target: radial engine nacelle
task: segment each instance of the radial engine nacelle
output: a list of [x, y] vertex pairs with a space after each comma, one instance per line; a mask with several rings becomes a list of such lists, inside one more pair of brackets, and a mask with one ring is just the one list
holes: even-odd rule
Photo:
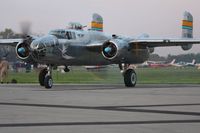
[[105, 42], [102, 47], [102, 54], [104, 57], [104, 58], [109, 60], [116, 61], [123, 59], [126, 55], [125, 55], [127, 52], [129, 46], [127, 42], [123, 40], [117, 39], [113, 40], [110, 40]]
[[20, 42], [17, 44], [15, 49], [17, 57], [22, 60], [29, 63], [33, 63], [34, 61], [31, 55], [30, 45], [27, 41], [24, 41]]

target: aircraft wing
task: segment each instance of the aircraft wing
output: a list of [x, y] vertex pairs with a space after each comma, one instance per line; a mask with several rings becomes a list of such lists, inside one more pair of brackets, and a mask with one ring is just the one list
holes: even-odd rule
[[[147, 38], [149, 39], [141, 39], [133, 40], [129, 42], [129, 46], [132, 48], [149, 47], [149, 48], [162, 47], [179, 46], [182, 46], [196, 44], [200, 44], [200, 39], [151, 39]], [[85, 47], [89, 48], [87, 49], [92, 51], [94, 52], [98, 52], [102, 50], [103, 42], [101, 43], [90, 44]]]
[[188, 12], [184, 12], [182, 23], [182, 34], [181, 38], [177, 39], [167, 39], [169, 38], [163, 39], [153, 39], [149, 38], [137, 39], [130, 41], [130, 45], [138, 44], [139, 46], [142, 45], [149, 47], [159, 47], [176, 46], [180, 46], [184, 47], [187, 46], [191, 46], [193, 44], [200, 44], [200, 39], [194, 39], [193, 36], [193, 18], [192, 14]]
[[101, 52], [102, 51], [102, 47], [104, 42], [97, 42], [99, 43], [94, 43], [86, 45], [86, 47], [89, 51], [96, 52]]
[[22, 39], [0, 39], [0, 46], [15, 46], [20, 42], [24, 40]]
[[129, 45], [135, 45], [142, 46], [146, 46], [151, 48], [152, 47], [160, 47], [175, 46], [181, 46], [193, 44], [200, 44], [200, 39], [140, 39], [136, 40], [130, 41]]

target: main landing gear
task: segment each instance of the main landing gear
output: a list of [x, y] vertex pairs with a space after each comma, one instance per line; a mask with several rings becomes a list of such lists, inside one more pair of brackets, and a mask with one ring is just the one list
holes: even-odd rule
[[[39, 74], [39, 82], [41, 86], [43, 86], [48, 89], [52, 88], [53, 84], [52, 73], [53, 65], [48, 65], [48, 67], [42, 69]], [[69, 72], [71, 70], [67, 67], [69, 66], [65, 66], [64, 70], [65, 72]]]
[[39, 82], [41, 86], [43, 86], [48, 89], [52, 88], [53, 84], [52, 73], [52, 67], [50, 64], [48, 67], [41, 70], [39, 74]]
[[130, 64], [119, 64], [119, 67], [124, 77], [124, 83], [126, 87], [135, 87], [135, 86], [137, 82], [137, 77], [136, 73], [133, 68], [130, 67]]
[[[126, 87], [135, 87], [135, 86], [137, 82], [137, 77], [136, 73], [133, 68], [130, 67], [130, 64], [119, 64], [119, 67], [124, 77], [124, 83]], [[53, 84], [52, 73], [52, 67], [50, 64], [48, 67], [41, 70], [39, 74], [39, 82], [41, 86], [43, 86], [48, 89], [52, 88]], [[69, 69], [67, 67], [65, 71], [67, 71], [68, 73]]]

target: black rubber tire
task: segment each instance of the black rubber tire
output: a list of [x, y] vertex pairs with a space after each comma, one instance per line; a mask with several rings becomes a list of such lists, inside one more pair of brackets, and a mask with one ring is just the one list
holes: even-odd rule
[[48, 72], [46, 68], [45, 68], [41, 70], [39, 74], [39, 82], [41, 86], [44, 86], [44, 81], [45, 77]]
[[46, 75], [44, 80], [44, 84], [45, 88], [49, 89], [52, 88], [53, 84], [53, 81], [51, 76], [50, 75]]
[[124, 74], [124, 82], [126, 87], [135, 87], [135, 86], [137, 82], [137, 77], [136, 73], [133, 69], [129, 69], [125, 71]]

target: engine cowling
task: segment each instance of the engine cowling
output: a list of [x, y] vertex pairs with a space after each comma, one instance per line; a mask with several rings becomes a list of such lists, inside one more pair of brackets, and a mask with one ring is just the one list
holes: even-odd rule
[[115, 60], [120, 60], [125, 56], [123, 55], [127, 52], [123, 52], [123, 51], [128, 49], [128, 43], [125, 42], [125, 41], [117, 39], [113, 40], [110, 40], [105, 42], [102, 47], [102, 54], [105, 59], [112, 60], [112, 61]]
[[22, 60], [29, 63], [33, 63], [34, 61], [32, 57], [31, 56], [30, 45], [25, 41], [21, 42], [19, 42], [16, 47], [15, 49], [17, 57]]
[[193, 45], [191, 44], [186, 44], [188, 45], [184, 45], [180, 47], [185, 51], [190, 50], [191, 49]]

